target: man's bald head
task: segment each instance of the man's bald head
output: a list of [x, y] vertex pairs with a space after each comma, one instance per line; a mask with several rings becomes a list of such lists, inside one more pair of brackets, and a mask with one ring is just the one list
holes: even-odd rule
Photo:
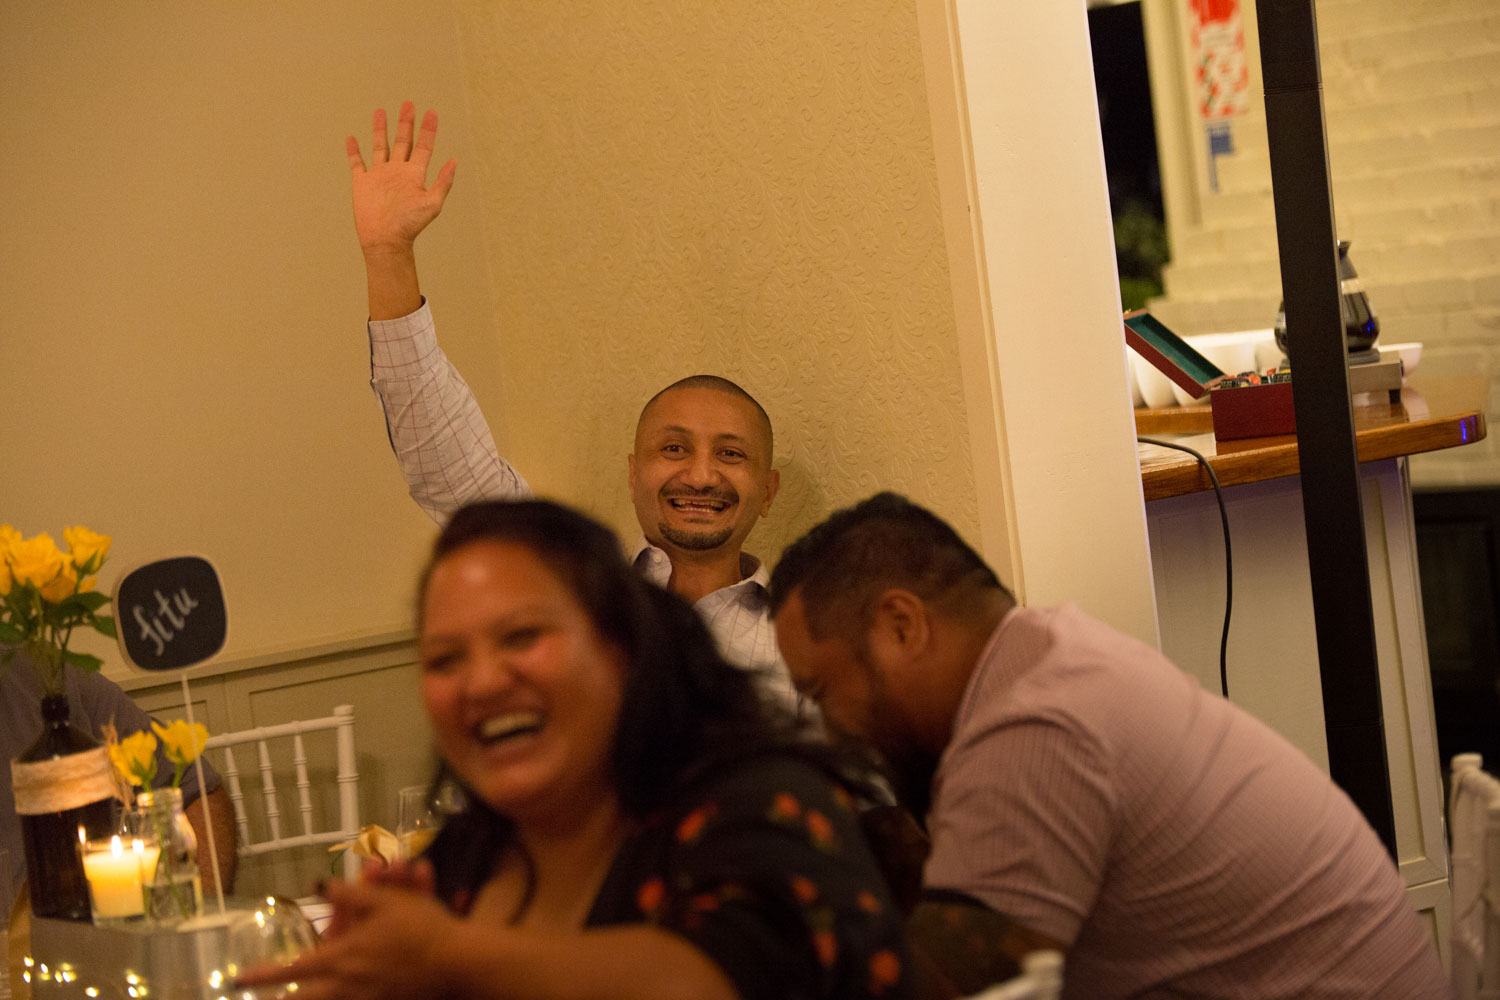
[[779, 486], [779, 473], [772, 466], [773, 441], [770, 420], [758, 402], [736, 383], [715, 375], [695, 375], [677, 381], [656, 394], [643, 408], [638, 422], [633, 453], [629, 457], [629, 483], [640, 525], [648, 540], [672, 554], [719, 553], [737, 558], [742, 544], [757, 519], [766, 515]]
[[736, 383], [721, 376], [706, 374], [696, 374], [680, 379], [660, 390], [644, 405], [638, 419], [637, 436], [645, 423], [651, 410], [664, 396], [681, 389], [708, 389], [725, 393], [746, 401], [752, 406], [765, 437], [765, 464], [770, 465], [774, 444], [771, 421], [765, 410], [753, 396]]

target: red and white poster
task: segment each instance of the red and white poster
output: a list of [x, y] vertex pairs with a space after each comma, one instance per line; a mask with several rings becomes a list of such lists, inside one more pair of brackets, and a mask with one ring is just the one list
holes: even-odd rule
[[1193, 40], [1198, 60], [1196, 73], [1200, 97], [1200, 113], [1207, 123], [1223, 121], [1248, 111], [1248, 71], [1238, 0], [1189, 0]]

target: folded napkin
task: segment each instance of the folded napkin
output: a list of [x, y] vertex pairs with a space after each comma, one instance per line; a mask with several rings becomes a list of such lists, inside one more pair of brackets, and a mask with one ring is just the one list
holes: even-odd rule
[[399, 858], [401, 854], [399, 839], [393, 834], [377, 824], [363, 826], [358, 836], [354, 840], [332, 845], [329, 849], [330, 853], [351, 849], [357, 857], [377, 860], [387, 864]]

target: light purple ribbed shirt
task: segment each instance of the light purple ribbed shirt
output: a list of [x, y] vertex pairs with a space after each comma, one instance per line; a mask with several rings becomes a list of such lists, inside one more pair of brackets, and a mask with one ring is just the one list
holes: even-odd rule
[[937, 774], [930, 821], [933, 848], [924, 877], [928, 887], [964, 891], [1021, 924], [1067, 943], [1064, 997], [1418, 998], [1449, 995], [1438, 955], [1419, 927], [1396, 867], [1348, 797], [1299, 751], [1255, 718], [1201, 688], [1153, 649], [1066, 606], [1053, 609], [1017, 609], [1006, 616], [992, 637], [969, 683]]

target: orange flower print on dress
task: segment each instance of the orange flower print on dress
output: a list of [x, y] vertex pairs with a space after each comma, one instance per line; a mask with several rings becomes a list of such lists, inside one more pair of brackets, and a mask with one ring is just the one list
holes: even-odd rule
[[828, 930], [820, 930], [813, 933], [812, 940], [816, 954], [821, 964], [826, 968], [832, 968], [837, 958], [838, 946], [837, 939], [834, 933]]
[[701, 834], [704, 827], [716, 811], [712, 804], [700, 807], [689, 814], [679, 823], [676, 832], [676, 838], [679, 843], [690, 843], [696, 840]]
[[661, 906], [665, 895], [665, 887], [661, 878], [654, 878], [641, 885], [637, 892], [636, 899], [637, 906], [641, 913], [649, 917], [655, 915]]
[[790, 878], [790, 883], [795, 896], [803, 904], [810, 904], [816, 900], [819, 894], [817, 885], [809, 879], [800, 875], [795, 875]]
[[832, 849], [836, 846], [834, 829], [832, 823], [822, 813], [809, 809], [806, 818], [807, 827], [816, 846], [826, 850]]
[[800, 802], [790, 793], [781, 792], [774, 797], [768, 813], [770, 819], [774, 821], [795, 820], [801, 815], [802, 810]]
[[901, 964], [899, 958], [890, 949], [883, 949], [872, 956], [870, 963], [870, 991], [875, 994], [882, 994], [899, 981], [901, 973]]
[[857, 904], [862, 911], [874, 915], [878, 915], [882, 910], [881, 904], [875, 895], [868, 890], [861, 890], [857, 897]]
[[852, 797], [845, 789], [840, 786], [835, 786], [833, 790], [833, 795], [838, 804], [847, 811], [851, 812], [855, 812], [855, 804]]
[[718, 897], [711, 893], [700, 893], [691, 899], [689, 905], [692, 911], [702, 913], [717, 910], [720, 902]]

